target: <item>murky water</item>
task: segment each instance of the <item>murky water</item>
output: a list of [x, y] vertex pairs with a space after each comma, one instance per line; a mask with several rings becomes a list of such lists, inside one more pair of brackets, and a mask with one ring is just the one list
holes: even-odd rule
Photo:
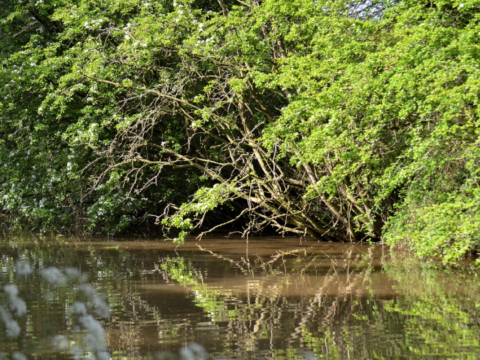
[[[60, 286], [49, 284], [39, 274], [41, 270], [54, 266], [60, 269], [73, 267], [88, 275], [88, 281], [111, 307], [109, 319], [98, 319], [105, 330], [105, 344], [113, 359], [153, 359], [160, 352], [178, 354], [178, 349], [191, 342], [201, 343], [214, 359], [480, 359], [480, 284], [477, 271], [468, 263], [457, 269], [435, 269], [432, 263], [414, 261], [382, 260], [383, 249], [378, 246], [340, 244], [277, 238], [255, 239], [249, 241], [221, 238], [192, 241], [178, 247], [171, 243], [160, 241], [114, 241], [106, 239], [78, 240], [67, 238], [41, 238], [30, 236], [4, 236], [0, 241], [0, 285], [16, 284], [28, 310], [25, 316], [15, 317], [21, 329], [21, 336], [9, 338], [0, 320], [0, 353], [9, 358], [14, 351], [20, 351], [29, 359], [67, 359], [69, 349], [80, 342], [86, 330], [79, 326], [77, 317], [71, 312], [71, 304], [78, 300], [78, 283]], [[15, 263], [20, 259], [28, 262], [34, 271], [30, 276], [16, 277]], [[0, 305], [7, 309], [8, 295], [0, 293]], [[67, 340], [63, 347], [52, 345], [63, 334]]]

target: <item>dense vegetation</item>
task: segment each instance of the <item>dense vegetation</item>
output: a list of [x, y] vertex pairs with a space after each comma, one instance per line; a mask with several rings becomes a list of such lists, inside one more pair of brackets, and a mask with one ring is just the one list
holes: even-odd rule
[[128, 227], [155, 222], [181, 239], [196, 227], [202, 231], [234, 226], [247, 234], [271, 227], [282, 233], [297, 233], [344, 241], [385, 239], [391, 245], [406, 245], [420, 255], [438, 254], [450, 262], [480, 246], [479, 132], [480, 46], [480, 2], [473, 0], [394, 1], [304, 0], [175, 0], [3, 0], [0, 17], [0, 213], [38, 230], [117, 232]]

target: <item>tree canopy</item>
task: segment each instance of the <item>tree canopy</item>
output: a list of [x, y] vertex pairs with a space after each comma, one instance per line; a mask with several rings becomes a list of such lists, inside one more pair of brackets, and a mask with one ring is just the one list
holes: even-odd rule
[[420, 255], [438, 255], [450, 262], [480, 246], [479, 135], [480, 45], [480, 2], [475, 0], [394, 1], [308, 0], [175, 0], [14, 0], [2, 2], [0, 18], [0, 211], [39, 230], [116, 232], [152, 220], [180, 240], [197, 227], [201, 234], [221, 227], [236, 226], [245, 234], [272, 227], [280, 233], [308, 234], [325, 239], [351, 241], [384, 239], [390, 245], [406, 245]]

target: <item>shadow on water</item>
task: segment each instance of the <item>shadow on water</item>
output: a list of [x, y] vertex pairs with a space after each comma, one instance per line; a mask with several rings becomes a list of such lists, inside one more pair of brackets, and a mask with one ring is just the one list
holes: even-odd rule
[[[10, 357], [16, 351], [34, 359], [72, 358], [71, 349], [74, 345], [83, 346], [85, 352], [77, 358], [110, 356], [115, 359], [135, 359], [166, 358], [169, 351], [175, 359], [181, 347], [181, 358], [200, 358], [206, 354], [195, 343], [202, 344], [211, 358], [250, 359], [477, 359], [480, 352], [480, 309], [478, 305], [480, 290], [477, 270], [467, 263], [456, 269], [435, 267], [435, 263], [387, 258], [385, 249], [379, 246], [327, 243], [308, 240], [273, 238], [243, 240], [219, 238], [204, 239], [200, 242], [190, 241], [178, 247], [170, 242], [96, 239], [80, 241], [66, 238], [40, 238], [29, 236], [11, 236], [0, 239], [0, 287], [0, 304], [22, 328], [19, 337], [9, 336], [5, 321], [0, 321], [0, 353]], [[84, 343], [86, 334], [96, 333], [80, 319], [89, 313], [103, 329], [104, 347]], [[74, 268], [83, 278], [76, 278], [66, 284], [53, 284], [45, 279], [45, 270], [55, 267], [65, 275]], [[17, 297], [25, 301], [27, 312], [24, 316], [17, 316], [7, 284], [15, 284], [19, 291]], [[72, 311], [72, 304], [79, 302], [79, 295], [89, 307], [86, 312]], [[18, 277], [19, 261], [31, 267], [32, 275]], [[102, 301], [110, 306], [109, 317], [98, 316]], [[87, 283], [99, 299], [81, 292]]]

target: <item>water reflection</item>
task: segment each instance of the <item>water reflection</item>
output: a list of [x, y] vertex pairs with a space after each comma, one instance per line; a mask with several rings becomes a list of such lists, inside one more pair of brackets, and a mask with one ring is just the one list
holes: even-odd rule
[[143, 241], [108, 241], [104, 239], [76, 241], [72, 239], [48, 239], [16, 236], [2, 239], [0, 243], [0, 285], [16, 283], [20, 290], [19, 296], [27, 302], [28, 314], [18, 323], [26, 331], [20, 339], [10, 339], [0, 327], [0, 351], [10, 354], [14, 351], [22, 351], [31, 359], [70, 358], [53, 349], [52, 341], [57, 334], [72, 335], [69, 341], [74, 341], [75, 323], [69, 310], [76, 293], [65, 288], [61, 292], [34, 277], [15, 278], [15, 263], [22, 259], [35, 271], [41, 271], [54, 266], [58, 268], [75, 268], [86, 274], [96, 292], [106, 294], [105, 302], [110, 306], [110, 319], [102, 321], [105, 331], [105, 342], [113, 358], [148, 359], [160, 352], [178, 353], [178, 349], [193, 341], [203, 345], [213, 358], [246, 359], [260, 358], [271, 359], [444, 359], [448, 358], [477, 359], [480, 352], [480, 321], [478, 272], [466, 264], [460, 269], [436, 269], [432, 264], [390, 259], [382, 262], [383, 248], [346, 244], [320, 243], [310, 240], [301, 242], [297, 239], [266, 239], [250, 241], [247, 246], [242, 240], [214, 239], [192, 242], [177, 248], [172, 243]]

